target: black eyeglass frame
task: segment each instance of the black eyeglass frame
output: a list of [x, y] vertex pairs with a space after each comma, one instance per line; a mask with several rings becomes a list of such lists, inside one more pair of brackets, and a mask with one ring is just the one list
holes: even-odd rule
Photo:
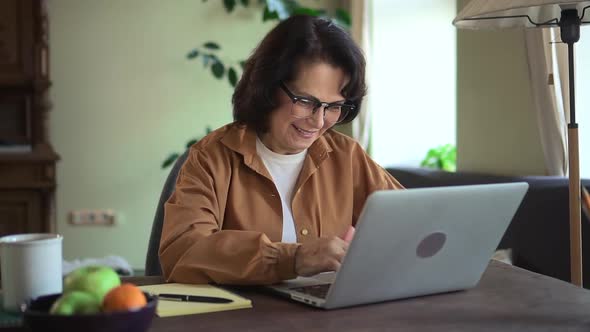
[[308, 118], [314, 116], [320, 107], [324, 106], [324, 112], [323, 116], [325, 120], [326, 112], [326, 108], [334, 106], [341, 106], [341, 113], [338, 121], [330, 123], [339, 123], [343, 121], [349, 113], [349, 112], [353, 111], [357, 106], [340, 102], [335, 102], [331, 103], [323, 102], [312, 96], [308, 97], [301, 96], [293, 94], [286, 86], [283, 82], [280, 82], [280, 88], [284, 91], [294, 104], [298, 101], [301, 100], [312, 102], [315, 103], [310, 116], [298, 118]]

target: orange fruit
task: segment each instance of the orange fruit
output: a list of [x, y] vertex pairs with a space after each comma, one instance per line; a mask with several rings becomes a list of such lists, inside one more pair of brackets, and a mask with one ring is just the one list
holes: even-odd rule
[[145, 306], [147, 303], [146, 299], [141, 289], [134, 285], [129, 283], [125, 283], [121, 285], [113, 288], [105, 295], [102, 306], [104, 312], [122, 311], [135, 310]]

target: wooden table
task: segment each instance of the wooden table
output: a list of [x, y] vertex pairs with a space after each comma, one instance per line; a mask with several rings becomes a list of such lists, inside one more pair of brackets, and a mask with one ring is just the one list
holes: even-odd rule
[[[253, 301], [253, 308], [205, 314], [154, 319], [150, 331], [206, 331], [210, 332], [229, 331], [379, 331], [387, 330], [408, 331], [590, 331], [590, 292], [559, 280], [537, 274], [496, 261], [492, 261], [477, 287], [471, 290], [329, 311], [309, 307], [256, 291], [251, 288], [241, 289], [237, 292]], [[147, 277], [137, 277], [129, 280], [141, 284], [162, 282], [161, 278]]]
[[[491, 261], [478, 286], [471, 290], [328, 311], [313, 308], [260, 292], [253, 288], [239, 288], [238, 293], [252, 300], [254, 308], [205, 314], [158, 318], [154, 318], [150, 331], [154, 332], [197, 331], [217, 332], [230, 331], [392, 331], [590, 331], [590, 291], [572, 285], [562, 281], [537, 274], [496, 261]], [[161, 277], [133, 277], [124, 280], [143, 285], [163, 282]]]

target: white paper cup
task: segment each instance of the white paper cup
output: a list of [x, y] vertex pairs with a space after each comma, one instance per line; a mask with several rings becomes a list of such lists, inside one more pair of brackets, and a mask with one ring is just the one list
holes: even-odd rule
[[2, 294], [4, 311], [20, 311], [22, 304], [33, 298], [43, 295], [58, 293], [62, 292], [62, 246], [63, 236], [56, 234], [38, 233], [40, 234], [21, 234], [5, 236], [0, 238], [0, 257]]

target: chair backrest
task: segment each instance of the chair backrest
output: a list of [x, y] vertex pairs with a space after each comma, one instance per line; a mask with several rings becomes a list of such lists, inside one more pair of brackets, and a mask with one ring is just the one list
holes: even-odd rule
[[145, 269], [145, 274], [148, 276], [158, 276], [162, 275], [161, 267], [158, 253], [159, 249], [164, 216], [164, 205], [175, 189], [176, 180], [180, 169], [187, 158], [189, 150], [187, 150], [176, 160], [164, 184], [159, 200], [153, 222], [147, 250]]

